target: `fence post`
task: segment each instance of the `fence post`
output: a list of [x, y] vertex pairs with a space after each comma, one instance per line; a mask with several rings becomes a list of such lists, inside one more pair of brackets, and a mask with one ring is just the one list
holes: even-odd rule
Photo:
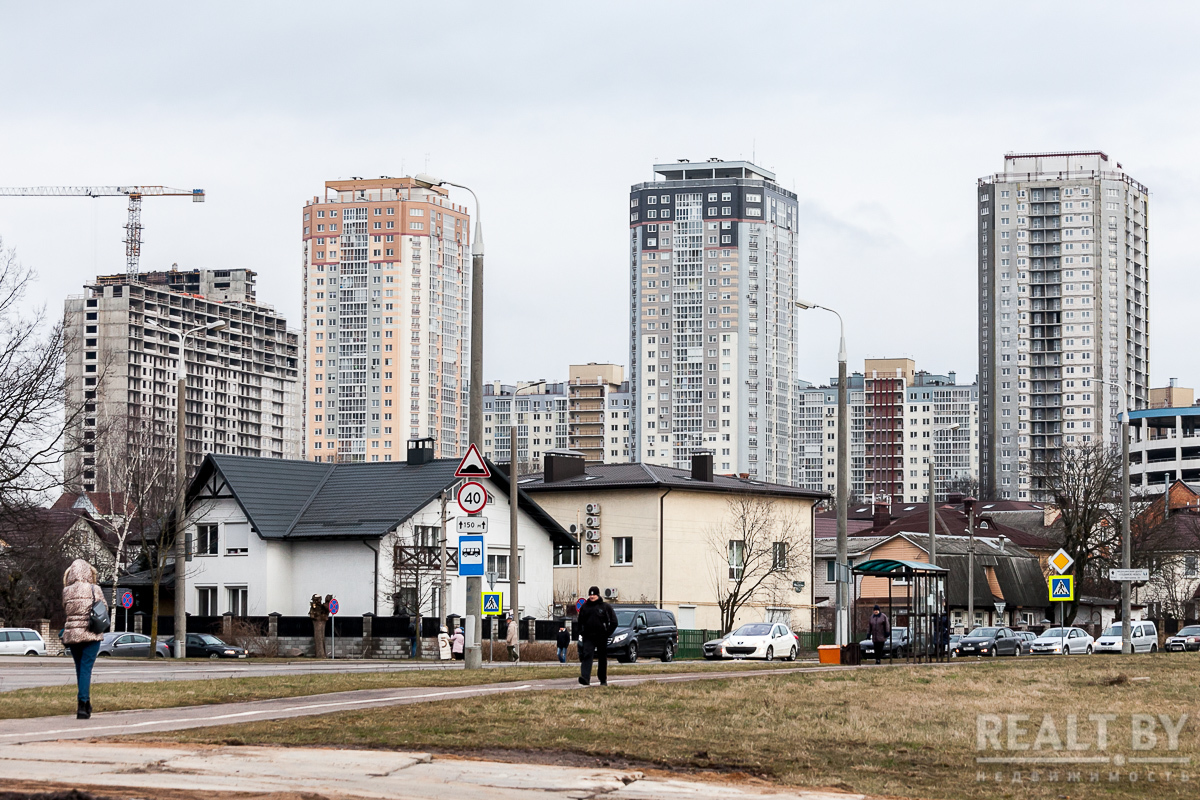
[[144, 633], [145, 626], [144, 621], [146, 614], [144, 611], [137, 611], [134, 615], [134, 632], [140, 634]]
[[232, 620], [233, 616], [232, 612], [225, 612], [222, 616], [222, 639], [228, 642], [232, 636]]
[[373, 624], [374, 614], [371, 612], [367, 612], [363, 614], [362, 623], [362, 644], [361, 657], [365, 659], [373, 656], [371, 644], [373, 636]]

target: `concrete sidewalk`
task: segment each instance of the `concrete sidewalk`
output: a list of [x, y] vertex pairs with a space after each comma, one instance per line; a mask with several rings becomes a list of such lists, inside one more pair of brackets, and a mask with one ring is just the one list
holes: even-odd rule
[[[0, 745], [67, 739], [82, 739], [167, 731], [315, 715], [377, 707], [392, 706], [533, 690], [559, 690], [606, 691], [600, 686], [583, 687], [572, 677], [454, 687], [421, 687], [374, 689], [235, 703], [169, 708], [95, 713], [90, 720], [77, 720], [72, 716], [38, 717], [0, 721]], [[669, 682], [762, 677], [855, 668], [851, 667], [799, 667], [767, 670], [634, 675], [609, 679], [610, 687], [635, 685], [648, 682]]]
[[154, 796], [155, 791], [186, 791], [198, 797], [213, 797], [225, 793], [294, 793], [307, 799], [393, 798], [397, 800], [423, 800], [452, 797], [456, 800], [505, 800], [530, 797], [581, 800], [600, 797], [627, 800], [865, 800], [863, 795], [801, 790], [777, 791], [728, 782], [697, 782], [655, 777], [632, 771], [446, 759], [422, 753], [302, 748], [140, 746], [73, 742], [48, 744], [0, 745], [0, 771], [6, 786], [46, 790], [67, 787], [120, 797]]

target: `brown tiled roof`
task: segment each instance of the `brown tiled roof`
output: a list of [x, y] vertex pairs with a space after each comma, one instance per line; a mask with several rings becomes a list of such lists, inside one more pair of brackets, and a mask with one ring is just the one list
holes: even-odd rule
[[[985, 514], [976, 516], [976, 535], [992, 537], [1002, 534], [1016, 545], [1028, 549], [1037, 550], [1054, 549], [1055, 545], [1047, 539], [1003, 524]], [[921, 513], [912, 513], [898, 519], [881, 529], [871, 531], [871, 535], [890, 535], [902, 533], [928, 533], [928, 511]], [[938, 534], [942, 536], [965, 536], [969, 522], [965, 514], [951, 506], [942, 506], [936, 511], [939, 522]]]
[[[81, 498], [85, 497], [101, 516], [116, 514], [128, 513], [133, 509], [120, 510], [126, 505], [123, 493], [91, 492], [83, 493], [63, 493], [50, 508], [54, 510], [70, 510], [76, 508]], [[119, 509], [115, 512], [111, 511], [113, 508]]]

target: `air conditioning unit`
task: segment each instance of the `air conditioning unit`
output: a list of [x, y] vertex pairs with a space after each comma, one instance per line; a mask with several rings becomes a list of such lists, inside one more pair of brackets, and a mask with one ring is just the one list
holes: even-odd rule
[[586, 513], [589, 515], [598, 515], [601, 513], [600, 504], [596, 503], [587, 503], [585, 509]]
[[586, 552], [588, 555], [599, 556], [600, 554], [600, 543], [587, 543], [586, 546]]
[[600, 541], [600, 531], [595, 529], [586, 531], [586, 537], [587, 541], [597, 542]]
[[588, 516], [585, 520], [586, 526], [590, 528], [596, 528], [600, 527], [600, 518], [597, 516]]
[[617, 588], [604, 588], [604, 597], [607, 599], [617, 599], [619, 595]]
[[570, 524], [568, 529], [571, 534], [578, 534], [579, 530], [579, 526], [576, 524]]

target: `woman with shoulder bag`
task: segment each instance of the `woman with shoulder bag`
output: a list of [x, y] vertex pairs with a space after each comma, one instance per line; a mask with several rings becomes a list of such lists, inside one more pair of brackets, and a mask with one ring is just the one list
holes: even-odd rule
[[63, 602], [66, 614], [66, 621], [62, 638], [63, 643], [70, 651], [74, 661], [77, 679], [78, 693], [77, 719], [88, 719], [91, 715], [90, 690], [91, 674], [103, 637], [109, 626], [108, 611], [101, 588], [97, 584], [97, 571], [84, 559], [75, 559], [64, 575]]

